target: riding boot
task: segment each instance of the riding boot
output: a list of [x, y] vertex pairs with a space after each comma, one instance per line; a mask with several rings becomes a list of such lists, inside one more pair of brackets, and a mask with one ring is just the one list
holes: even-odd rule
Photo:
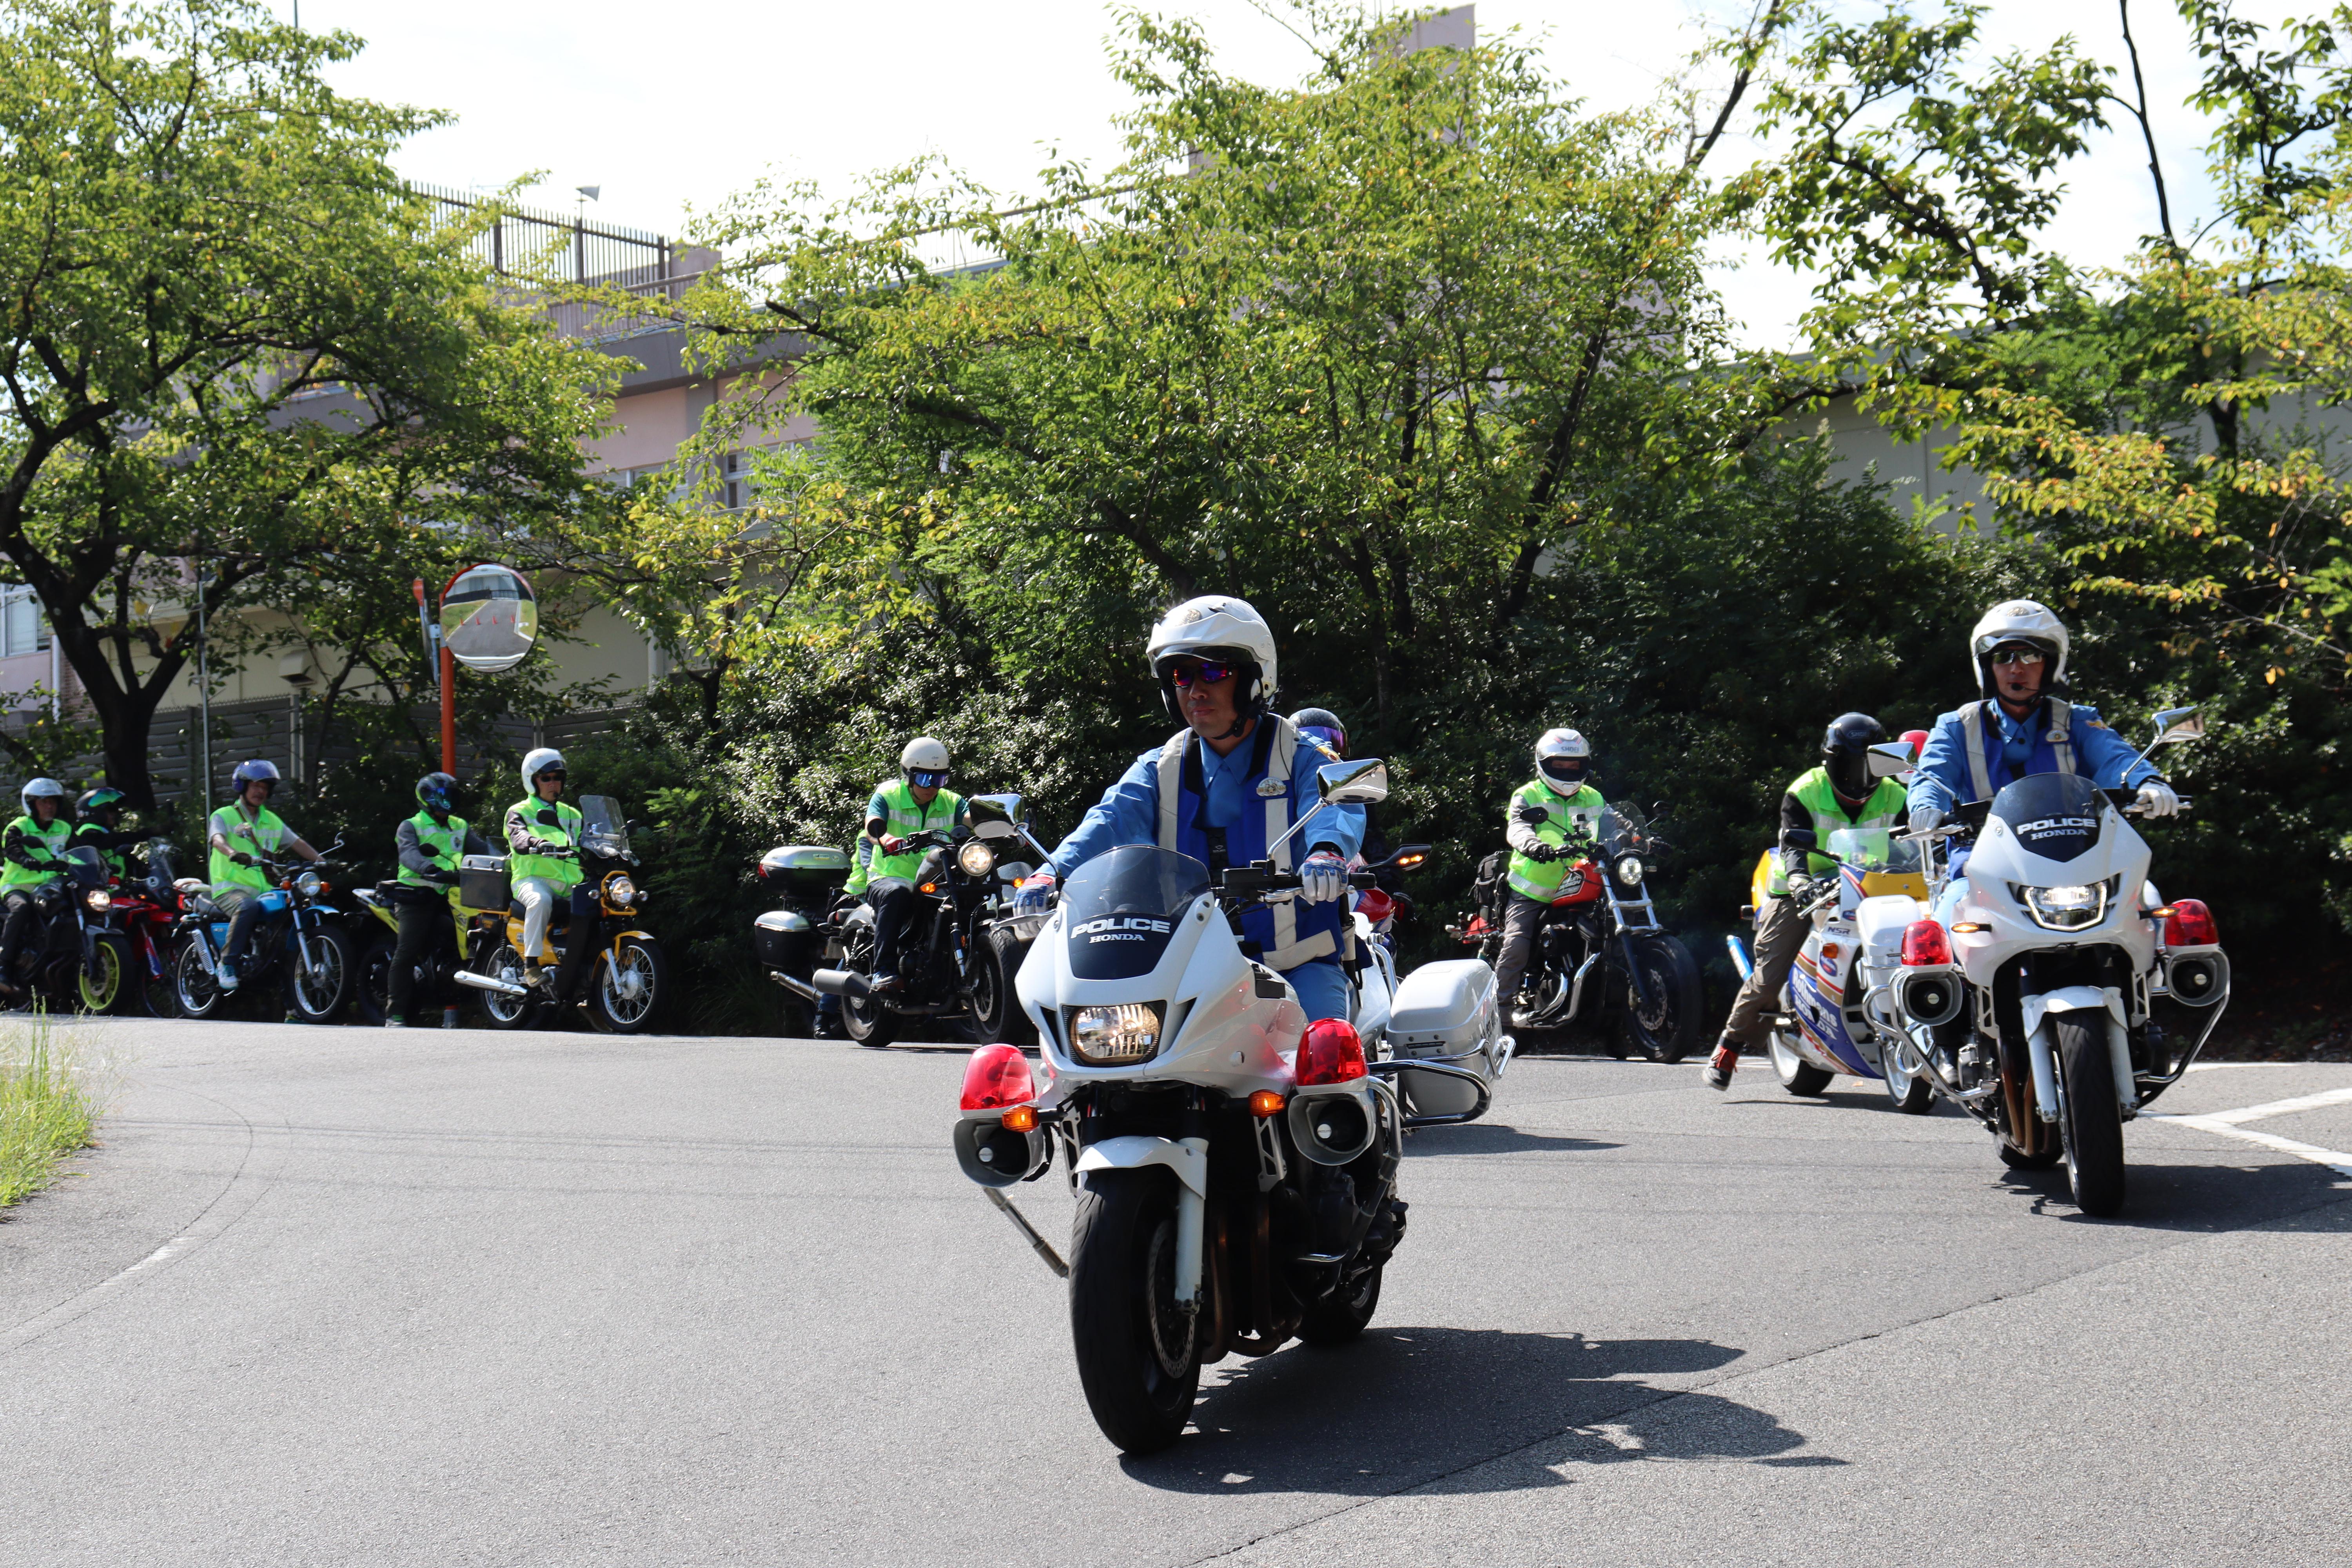
[[1737, 1070], [1742, 1047], [1740, 1043], [1727, 1035], [1721, 1038], [1705, 1070], [1704, 1080], [1708, 1087], [1720, 1091], [1727, 1089], [1733, 1075]]

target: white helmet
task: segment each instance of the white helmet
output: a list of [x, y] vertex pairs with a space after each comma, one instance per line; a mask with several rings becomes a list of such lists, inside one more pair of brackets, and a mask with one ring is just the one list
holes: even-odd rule
[[2070, 639], [2066, 627], [2052, 611], [2032, 600], [2012, 600], [1993, 606], [1979, 619], [1970, 636], [1970, 660], [1983, 698], [1990, 700], [1996, 692], [1987, 656], [2002, 644], [2022, 642], [2041, 648], [2051, 662], [2041, 689], [2044, 696], [2061, 696], [2066, 689]]
[[[909, 742], [902, 751], [899, 761], [902, 772], [910, 782], [923, 787], [936, 787], [943, 783], [950, 771], [950, 754], [942, 742], [929, 736], [918, 736]], [[927, 780], [916, 778], [918, 774], [937, 775]]]
[[1547, 789], [1564, 797], [1572, 796], [1584, 787], [1590, 771], [1591, 747], [1580, 732], [1570, 728], [1556, 728], [1544, 732], [1534, 748], [1538, 774]]
[[520, 769], [522, 779], [527, 791], [535, 791], [539, 776], [551, 769], [561, 769], [566, 766], [562, 754], [554, 748], [543, 747], [532, 750], [523, 759]]
[[1230, 662], [1239, 667], [1240, 679], [1236, 688], [1237, 720], [1246, 720], [1264, 710], [1278, 688], [1276, 648], [1271, 630], [1262, 616], [1244, 600], [1223, 595], [1206, 595], [1187, 601], [1168, 611], [1150, 634], [1146, 650], [1170, 715], [1182, 721], [1169, 668], [1177, 658], [1188, 657], [1213, 662]]
[[20, 791], [20, 801], [26, 816], [35, 816], [34, 802], [41, 797], [56, 800], [61, 816], [68, 794], [63, 785], [55, 780], [46, 777], [36, 777], [25, 783]]

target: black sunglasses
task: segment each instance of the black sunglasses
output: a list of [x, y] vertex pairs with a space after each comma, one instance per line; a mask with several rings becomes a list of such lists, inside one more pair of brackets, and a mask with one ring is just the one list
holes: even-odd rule
[[1196, 680], [1214, 685], [1232, 679], [1236, 672], [1234, 666], [1202, 661], [1181, 662], [1171, 667], [1170, 677], [1174, 685], [1180, 689], [1190, 688]]

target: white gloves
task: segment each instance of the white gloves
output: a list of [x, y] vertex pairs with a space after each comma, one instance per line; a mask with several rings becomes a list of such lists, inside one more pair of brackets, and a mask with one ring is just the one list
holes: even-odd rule
[[2135, 803], [2147, 817], [2171, 817], [2180, 810], [2180, 798], [2168, 784], [2160, 779], [2152, 779], [2140, 785]]
[[1349, 866], [1343, 858], [1328, 851], [1317, 851], [1300, 864], [1298, 872], [1301, 881], [1301, 895], [1309, 904], [1338, 900], [1349, 891]]
[[1029, 913], [1049, 910], [1053, 905], [1056, 889], [1056, 879], [1051, 868], [1047, 868], [1033, 873], [1022, 882], [1015, 893], [1014, 909], [1016, 913]]
[[1926, 833], [1940, 825], [1944, 814], [1937, 808], [1923, 806], [1911, 809], [1908, 818], [1908, 829], [1915, 835]]

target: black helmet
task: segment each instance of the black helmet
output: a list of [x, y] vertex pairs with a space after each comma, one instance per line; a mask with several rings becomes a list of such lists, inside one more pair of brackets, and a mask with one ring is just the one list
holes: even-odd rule
[[94, 820], [97, 813], [104, 810], [120, 808], [126, 798], [123, 792], [108, 785], [100, 785], [86, 792], [78, 799], [76, 808], [78, 819], [87, 822]]
[[1835, 792], [1852, 801], [1868, 797], [1874, 787], [1869, 773], [1867, 757], [1869, 747], [1885, 740], [1886, 734], [1878, 721], [1867, 714], [1848, 712], [1829, 724], [1822, 745], [1822, 757]]
[[1289, 721], [1298, 731], [1317, 741], [1344, 760], [1348, 755], [1349, 744], [1345, 724], [1329, 710], [1319, 708], [1305, 708], [1291, 715]]
[[457, 781], [448, 773], [436, 772], [420, 777], [415, 787], [415, 796], [420, 805], [429, 809], [437, 809], [445, 814], [456, 810]]

